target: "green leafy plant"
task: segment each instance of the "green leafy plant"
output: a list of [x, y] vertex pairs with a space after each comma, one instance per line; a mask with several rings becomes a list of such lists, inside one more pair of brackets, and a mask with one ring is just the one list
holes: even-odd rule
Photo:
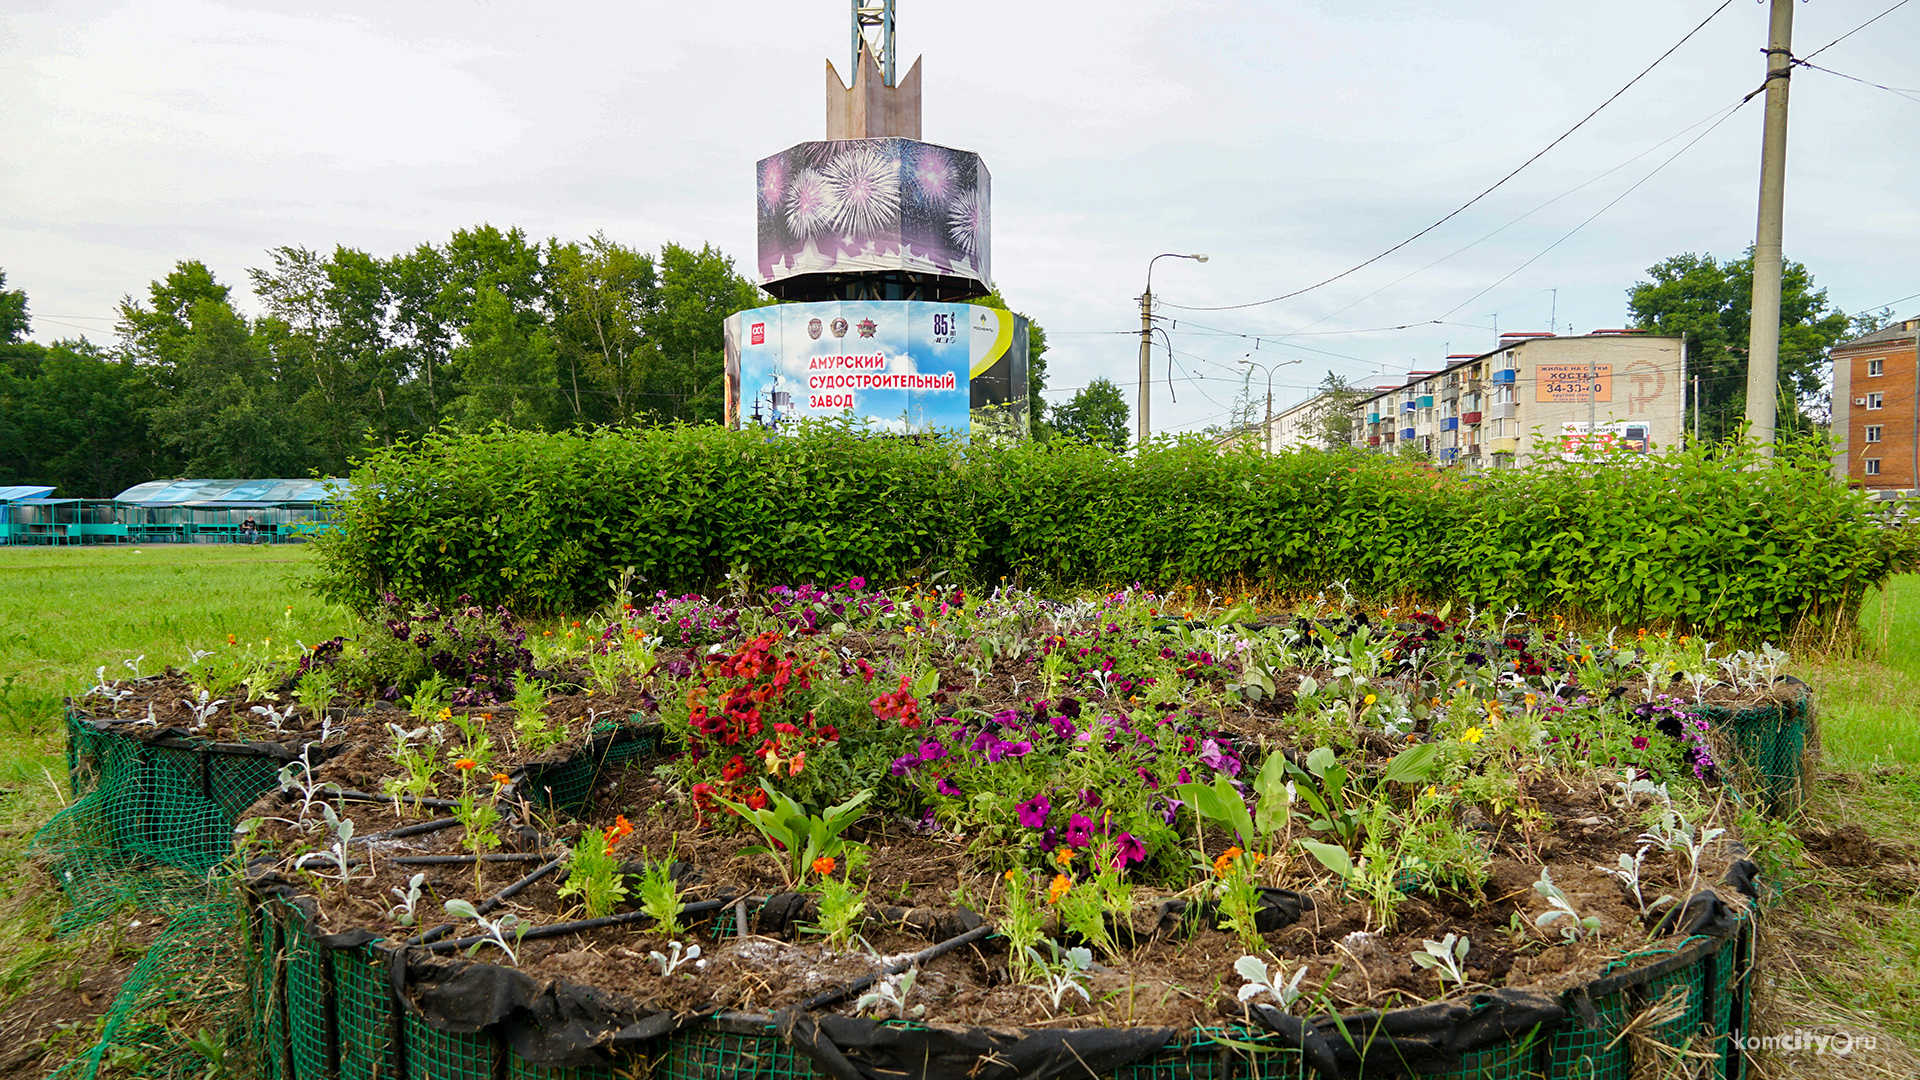
[[556, 890], [561, 897], [578, 897], [591, 919], [606, 916], [628, 896], [621, 861], [614, 852], [619, 841], [626, 833], [620, 829], [626, 820], [622, 817], [615, 826], [607, 829], [585, 829], [576, 841], [569, 859], [567, 879]]
[[538, 755], [565, 741], [567, 733], [564, 723], [547, 715], [546, 706], [548, 687], [531, 676], [524, 676], [516, 681], [512, 704], [515, 714], [515, 731], [522, 748], [527, 753]]
[[1434, 971], [1442, 984], [1451, 979], [1457, 988], [1464, 986], [1466, 981], [1462, 965], [1470, 947], [1470, 940], [1466, 937], [1449, 933], [1439, 941], [1423, 939], [1421, 949], [1414, 951], [1410, 956], [1417, 966]]
[[1561, 889], [1552, 882], [1549, 869], [1543, 866], [1541, 877], [1534, 885], [1535, 891], [1551, 905], [1548, 910], [1535, 917], [1535, 925], [1543, 929], [1556, 922], [1566, 922], [1559, 929], [1563, 939], [1570, 942], [1580, 940], [1601, 930], [1601, 921], [1596, 915], [1581, 916]]
[[856, 930], [861, 924], [866, 907], [863, 894], [847, 880], [827, 875], [822, 877], [817, 886], [818, 897], [818, 919], [813, 925], [803, 928], [804, 932], [822, 936], [828, 944], [838, 947], [846, 946], [853, 938]]
[[[512, 912], [495, 919], [489, 919], [481, 915], [476, 906], [463, 898], [444, 902], [443, 907], [447, 915], [474, 920], [482, 930], [485, 940], [475, 943], [468, 951], [468, 955], [475, 955], [483, 944], [493, 944], [506, 953], [510, 961], [517, 965], [518, 959], [514, 947], [531, 927]], [[513, 940], [513, 945], [508, 942], [509, 934]]]
[[762, 782], [760, 789], [767, 796], [767, 806], [758, 809], [723, 799], [718, 800], [738, 814], [764, 838], [766, 846], [747, 849], [747, 853], [775, 853], [776, 863], [789, 889], [806, 881], [806, 872], [818, 858], [838, 858], [847, 845], [840, 835], [858, 819], [862, 807], [874, 797], [871, 790], [859, 792], [850, 799], [830, 807], [818, 815], [811, 815], [797, 802]]
[[641, 910], [653, 919], [656, 932], [670, 938], [678, 937], [683, 931], [680, 916], [685, 904], [680, 895], [678, 883], [671, 876], [672, 848], [663, 860], [646, 859], [646, 869], [639, 875], [636, 885]]

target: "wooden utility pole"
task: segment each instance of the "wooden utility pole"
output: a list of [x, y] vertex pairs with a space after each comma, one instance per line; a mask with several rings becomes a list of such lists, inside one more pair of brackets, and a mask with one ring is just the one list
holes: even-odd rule
[[1775, 438], [1782, 269], [1782, 237], [1793, 0], [1771, 0], [1762, 163], [1757, 230], [1754, 250], [1745, 416], [1751, 438], [1769, 455]]

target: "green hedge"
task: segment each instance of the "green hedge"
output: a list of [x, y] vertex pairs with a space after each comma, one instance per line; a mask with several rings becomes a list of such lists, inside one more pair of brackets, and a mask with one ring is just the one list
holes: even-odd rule
[[1843, 615], [1892, 571], [1906, 532], [1877, 525], [1866, 500], [1830, 481], [1820, 445], [1792, 445], [1764, 469], [1742, 457], [1691, 450], [1499, 472], [1465, 480], [1379, 455], [1342, 452], [1218, 453], [1204, 440], [1163, 441], [1132, 457], [1067, 442], [972, 448], [937, 439], [872, 438], [829, 425], [782, 437], [705, 426], [548, 434], [505, 431], [432, 435], [417, 443], [373, 451], [355, 473], [336, 528], [320, 538], [323, 590], [363, 607], [385, 590], [418, 598], [462, 595], [527, 610], [575, 611], [604, 601], [612, 573], [631, 565], [647, 589], [707, 589], [739, 567], [760, 582], [837, 582], [856, 575], [886, 585], [945, 569], [968, 581], [1062, 587], [1168, 582], [1257, 583], [1282, 591], [1318, 591], [1339, 580], [1360, 597], [1417, 597], [1702, 629], [1731, 636], [1784, 638], [1803, 619]]

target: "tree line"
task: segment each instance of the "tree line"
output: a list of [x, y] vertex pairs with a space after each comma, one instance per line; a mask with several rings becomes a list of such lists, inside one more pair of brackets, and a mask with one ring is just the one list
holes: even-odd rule
[[[199, 261], [182, 261], [141, 295], [122, 298], [112, 346], [77, 338], [43, 346], [26, 340], [31, 324], [27, 296], [0, 283], [0, 483], [50, 483], [67, 496], [106, 497], [153, 478], [343, 476], [361, 453], [443, 428], [474, 430], [497, 424], [523, 430], [719, 422], [725, 406], [723, 319], [738, 310], [773, 303], [710, 244], [694, 249], [670, 243], [649, 254], [596, 235], [586, 241], [532, 240], [520, 229], [481, 225], [385, 258], [341, 245], [328, 254], [301, 247], [277, 247], [247, 276], [261, 311], [251, 318], [236, 308], [232, 289]], [[1046, 334], [1035, 325], [1030, 336], [1034, 415], [1040, 419]], [[975, 302], [1006, 307], [997, 294]]]

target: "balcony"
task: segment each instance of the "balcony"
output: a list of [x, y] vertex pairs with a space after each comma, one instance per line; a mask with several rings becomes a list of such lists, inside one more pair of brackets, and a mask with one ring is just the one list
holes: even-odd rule
[[1430, 394], [1420, 396], [1417, 400], [1418, 406], [1423, 409], [1431, 409], [1434, 405], [1434, 396]]
[[1481, 448], [1479, 444], [1470, 444], [1467, 452], [1470, 457], [1478, 458], [1481, 454]]
[[1460, 418], [1464, 423], [1470, 426], [1481, 424], [1483, 417], [1483, 412], [1476, 410], [1467, 412]]
[[1507, 368], [1495, 371], [1491, 373], [1489, 381], [1498, 384], [1511, 384], [1515, 382], [1517, 374], [1516, 369]]
[[1400, 430], [1399, 437], [1404, 440], [1412, 440], [1416, 435], [1416, 429], [1412, 427], [1407, 427]]
[[1513, 435], [1491, 439], [1488, 445], [1490, 452], [1494, 454], [1517, 454], [1519, 439]]
[[1402, 404], [1402, 412], [1407, 413], [1416, 412], [1419, 406], [1416, 401], [1411, 399]]
[[1380, 413], [1376, 411], [1367, 414], [1366, 423], [1371, 424], [1378, 423], [1381, 417]]
[[1491, 410], [1492, 417], [1496, 419], [1510, 419], [1515, 418], [1517, 411], [1517, 402], [1507, 402], [1494, 405]]
[[1449, 417], [1441, 420], [1440, 431], [1458, 431], [1460, 424], [1460, 419], [1457, 417]]
[[1457, 400], [1461, 393], [1461, 388], [1459, 384], [1455, 383], [1444, 386], [1439, 395], [1442, 400], [1448, 401]]
[[1381, 436], [1377, 435], [1368, 436], [1368, 445], [1373, 446], [1378, 446], [1381, 444], [1382, 440]]
[[1445, 447], [1440, 452], [1440, 459], [1442, 462], [1449, 463], [1457, 460], [1460, 453], [1459, 449], [1455, 447]]

